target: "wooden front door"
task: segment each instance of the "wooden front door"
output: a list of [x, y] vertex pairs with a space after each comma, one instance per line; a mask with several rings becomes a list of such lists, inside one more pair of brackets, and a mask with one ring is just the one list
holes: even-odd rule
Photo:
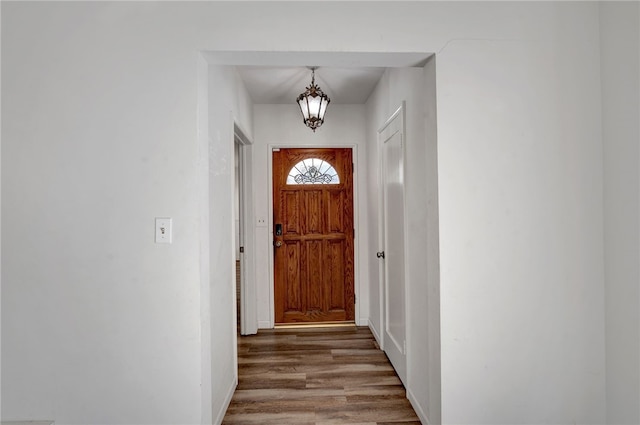
[[274, 296], [276, 324], [303, 322], [353, 321], [355, 316], [354, 277], [353, 178], [352, 149], [322, 148], [291, 149], [274, 149], [273, 154], [273, 186], [275, 286]]

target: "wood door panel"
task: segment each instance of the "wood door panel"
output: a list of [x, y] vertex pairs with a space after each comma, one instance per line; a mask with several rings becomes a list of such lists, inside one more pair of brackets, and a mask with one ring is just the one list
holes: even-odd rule
[[328, 307], [331, 310], [346, 310], [345, 290], [344, 292], [345, 280], [344, 265], [343, 258], [345, 250], [345, 244], [343, 240], [327, 240], [328, 253], [327, 258], [329, 262], [326, 267], [328, 284], [327, 286], [329, 293], [328, 299], [330, 303]]
[[313, 234], [323, 234], [322, 217], [323, 206], [322, 197], [322, 190], [309, 190], [304, 192], [305, 201], [303, 209], [304, 219], [304, 235]]
[[[355, 317], [354, 272], [352, 154], [351, 149], [281, 149], [273, 152], [273, 175], [274, 225], [282, 225], [282, 235], [277, 235], [274, 228], [274, 295], [276, 323], [339, 321], [353, 321]], [[300, 162], [309, 158], [318, 158], [313, 164], [330, 163], [339, 176], [339, 183], [325, 184], [286, 184], [287, 177], [294, 166], [298, 167]], [[317, 168], [325, 169], [323, 164]]]
[[323, 242], [320, 240], [305, 241], [306, 249], [305, 251], [307, 259], [306, 278], [304, 285], [306, 288], [307, 301], [306, 306], [307, 311], [313, 310], [320, 311], [324, 311], [324, 275], [323, 270], [324, 264], [323, 259]]
[[300, 227], [300, 192], [286, 191], [283, 194], [283, 200], [282, 200], [285, 213], [283, 217], [284, 219], [283, 231], [285, 235], [299, 235], [302, 233]]
[[329, 190], [327, 194], [328, 199], [327, 206], [327, 229], [328, 233], [344, 233], [345, 231], [344, 225], [345, 219], [345, 196], [344, 191], [333, 191]]
[[287, 241], [284, 246], [286, 251], [287, 261], [287, 267], [284, 284], [285, 290], [285, 311], [303, 311], [301, 289], [300, 262], [300, 242], [294, 241]]

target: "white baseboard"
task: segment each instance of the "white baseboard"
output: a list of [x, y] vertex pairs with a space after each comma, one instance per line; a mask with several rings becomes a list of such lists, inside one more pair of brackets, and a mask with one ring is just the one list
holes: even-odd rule
[[382, 342], [381, 338], [376, 329], [373, 325], [370, 320], [367, 320], [369, 329], [370, 329], [380, 349], [383, 349]]
[[235, 376], [234, 376], [232, 381], [229, 387], [221, 409], [216, 416], [214, 424], [220, 425], [224, 417], [229, 406], [236, 388], [237, 384]]
[[258, 321], [258, 329], [272, 329], [273, 327], [270, 321]]
[[407, 398], [410, 402], [413, 408], [420, 420], [422, 424], [426, 425], [430, 425], [430, 422], [423, 408], [417, 401], [410, 389], [406, 389]]

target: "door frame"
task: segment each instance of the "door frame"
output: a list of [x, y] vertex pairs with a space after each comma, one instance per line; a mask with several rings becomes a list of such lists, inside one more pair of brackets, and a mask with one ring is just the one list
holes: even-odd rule
[[255, 279], [255, 234], [253, 228], [253, 190], [251, 170], [251, 150], [252, 140], [248, 137], [246, 132], [234, 117], [233, 122], [233, 130], [234, 142], [239, 148], [239, 179], [238, 186], [240, 191], [239, 210], [240, 224], [239, 222], [241, 240], [239, 242], [244, 248], [244, 252], [241, 256], [240, 265], [240, 296], [241, 300], [240, 309], [240, 331], [241, 335], [257, 334], [257, 293]]
[[355, 323], [359, 326], [363, 325], [360, 321], [360, 303], [358, 299], [360, 295], [359, 250], [359, 208], [358, 185], [357, 181], [359, 173], [358, 160], [358, 150], [356, 144], [334, 144], [330, 145], [322, 144], [267, 144], [268, 184], [268, 228], [269, 230], [266, 248], [269, 254], [269, 312], [270, 328], [275, 328], [275, 291], [274, 287], [275, 281], [275, 260], [272, 242], [274, 237], [273, 232], [274, 225], [273, 220], [273, 149], [294, 149], [317, 148], [346, 148], [352, 150], [352, 160], [354, 165], [353, 176], [353, 221], [355, 234], [354, 235], [354, 293], [356, 302], [354, 310], [355, 314]]

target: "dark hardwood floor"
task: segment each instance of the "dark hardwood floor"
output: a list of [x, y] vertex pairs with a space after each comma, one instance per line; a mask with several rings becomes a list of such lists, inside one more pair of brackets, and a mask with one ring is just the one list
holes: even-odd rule
[[384, 353], [380, 351], [369, 329], [365, 327], [345, 327], [262, 330], [255, 336], [239, 337], [238, 351], [239, 371], [239, 383], [228, 410], [222, 424], [300, 425], [343, 424], [378, 425], [387, 424], [421, 424], [406, 397], [404, 388]]

